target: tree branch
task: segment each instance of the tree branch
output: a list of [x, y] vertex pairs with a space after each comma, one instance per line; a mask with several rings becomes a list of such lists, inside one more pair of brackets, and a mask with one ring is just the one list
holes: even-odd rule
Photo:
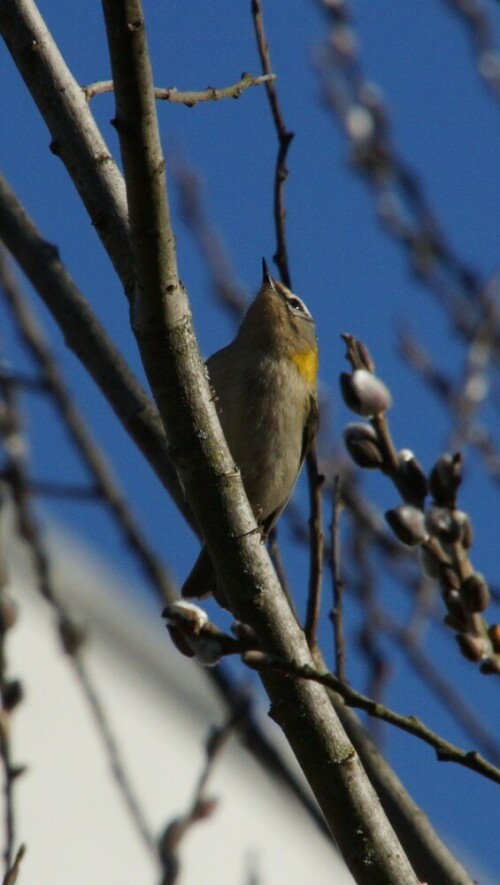
[[435, 749], [439, 761], [454, 762], [472, 770], [500, 785], [500, 769], [490, 763], [476, 751], [463, 750], [435, 733], [416, 717], [402, 715], [356, 691], [341, 681], [331, 672], [318, 670], [308, 665], [296, 667], [286, 662], [282, 662], [261, 652], [250, 652], [244, 655], [244, 661], [255, 669], [264, 669], [268, 667], [297, 678], [315, 681], [341, 695], [349, 706], [364, 710], [368, 715], [382, 720], [420, 739]]
[[[103, 0], [116, 99], [116, 119], [125, 174], [137, 283], [132, 311], [133, 326], [151, 385], [164, 421], [184, 488], [202, 529], [217, 572], [235, 615], [254, 629], [268, 648], [300, 663], [311, 661], [308, 647], [283, 594], [261, 542], [254, 519], [223, 438], [195, 342], [186, 296], [178, 279], [174, 243], [165, 191], [164, 163], [159, 140], [152, 78], [141, 5], [137, 0]], [[360, 883], [416, 883], [416, 879], [322, 688], [312, 683], [284, 681], [271, 675], [264, 680], [272, 702], [272, 715], [285, 732], [350, 867]]]
[[30, 0], [0, 0], [0, 32], [51, 134], [51, 149], [63, 162], [125, 289], [129, 294], [133, 281], [125, 190], [123, 180], [91, 113], [82, 90], [67, 67], [35, 4]]
[[[94, 485], [89, 490], [95, 500], [102, 500], [110, 510], [126, 543], [136, 556], [144, 572], [156, 591], [164, 601], [172, 601], [176, 595], [172, 579], [164, 566], [155, 554], [113, 476], [111, 466], [93, 438], [83, 417], [72, 400], [63, 378], [32, 312], [9, 268], [3, 250], [0, 246], [0, 288], [9, 307], [20, 337], [38, 368], [71, 439], [94, 481]], [[31, 482], [31, 494], [82, 495], [82, 488], [65, 485]]]
[[[110, 404], [120, 421], [191, 526], [195, 528], [193, 515], [189, 509], [170, 458], [164, 431], [156, 408], [137, 382], [58, 258], [56, 250], [44, 240], [4, 180], [0, 177], [0, 235], [59, 325], [68, 345], [76, 354]], [[317, 810], [279, 755], [274, 750], [256, 722], [250, 718], [243, 729], [244, 741], [252, 754], [267, 768], [284, 780], [318, 823]], [[234, 709], [235, 685], [220, 668], [211, 668], [205, 671], [230, 711]]]
[[[0, 0], [0, 27], [14, 58], [49, 127], [53, 126], [52, 137], [56, 139], [57, 135], [71, 130], [73, 139], [78, 142], [88, 125], [95, 125], [78, 85], [73, 81], [79, 99], [72, 89], [64, 89], [65, 81], [60, 69], [53, 61], [50, 50], [54, 41], [37, 41], [38, 32], [33, 24], [41, 20], [35, 5], [29, 0]], [[345, 708], [339, 699], [338, 712], [346, 726], [394, 823], [403, 836], [421, 877], [433, 881], [448, 876], [453, 882], [470, 883], [470, 879], [436, 835], [428, 821], [405, 791], [402, 784], [374, 746], [368, 739], [361, 725], [351, 710]], [[144, 409], [137, 408], [141, 400], [124, 398], [123, 420], [127, 421], [131, 414], [141, 417], [141, 432], [149, 439], [155, 453], [155, 469], [160, 477], [164, 466], [170, 469], [167, 450], [159, 421], [147, 398], [143, 400]], [[99, 233], [105, 246], [108, 250], [126, 288], [131, 279], [131, 253], [128, 241], [124, 250], [120, 250], [121, 237], [115, 236], [106, 237], [105, 224]], [[105, 162], [103, 170], [104, 199], [100, 207], [112, 228], [115, 223], [122, 226], [122, 215], [106, 215], [109, 207], [120, 203], [113, 175], [105, 175], [110, 168]], [[94, 163], [88, 166], [89, 175], [80, 179], [81, 189], [93, 186], [92, 177], [101, 171], [96, 153]], [[23, 56], [23, 46], [28, 46], [28, 54], [33, 54], [30, 47], [37, 44], [37, 58], [28, 66]], [[59, 131], [58, 115], [49, 111], [54, 108], [66, 118]], [[57, 322], [65, 329], [65, 312], [61, 310]], [[91, 196], [82, 192], [82, 198], [87, 207], [92, 203]], [[74, 146], [69, 142], [70, 149], [81, 150], [83, 158], [87, 154], [81, 145]], [[83, 335], [85, 328], [84, 314], [80, 314], [80, 330]], [[68, 171], [79, 174], [68, 157]], [[35, 62], [41, 65], [47, 75], [35, 67]], [[65, 94], [66, 104], [60, 102], [60, 94]], [[62, 72], [66, 76], [71, 76], [64, 65]], [[75, 115], [76, 125], [71, 124], [71, 115]], [[140, 448], [144, 452], [144, 444], [137, 438]], [[66, 160], [66, 152], [61, 152], [62, 159]], [[221, 690], [227, 700], [225, 687]], [[56, 59], [61, 58], [55, 49]], [[23, 33], [26, 41], [20, 39]]]
[[175, 470], [169, 459], [167, 444], [159, 416], [150, 400], [139, 384], [60, 260], [56, 248], [44, 240], [3, 177], [0, 174], [0, 237], [44, 302], [63, 332], [67, 346], [74, 352], [106, 398], [123, 425], [191, 525], [193, 521], [180, 488]]
[[[174, 87], [159, 88], [154, 86], [153, 92], [156, 99], [167, 101], [174, 104], [183, 104], [190, 107], [209, 101], [217, 101], [230, 98], [237, 99], [249, 88], [276, 80], [276, 76], [271, 73], [255, 77], [248, 73], [244, 73], [239, 81], [227, 87], [218, 88], [214, 87], [209, 87], [201, 91], [181, 91]], [[114, 92], [113, 80], [96, 82], [82, 87], [85, 97], [88, 102], [96, 95]]]

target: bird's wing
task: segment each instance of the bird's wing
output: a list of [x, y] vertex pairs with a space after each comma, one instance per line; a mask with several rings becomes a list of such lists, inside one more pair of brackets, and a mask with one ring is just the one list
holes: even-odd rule
[[301, 460], [300, 465], [302, 466], [305, 459], [313, 443], [317, 433], [319, 425], [319, 414], [318, 401], [316, 396], [311, 393], [309, 405], [309, 409], [304, 426], [302, 445]]
[[[319, 424], [319, 414], [318, 401], [316, 395], [311, 394], [309, 400], [309, 407], [304, 425], [300, 463], [297, 478], [303, 465], [305, 459], [313, 443], [317, 433]], [[264, 520], [261, 527], [266, 537], [288, 503], [289, 498], [293, 491], [292, 487], [290, 494], [284, 502]]]

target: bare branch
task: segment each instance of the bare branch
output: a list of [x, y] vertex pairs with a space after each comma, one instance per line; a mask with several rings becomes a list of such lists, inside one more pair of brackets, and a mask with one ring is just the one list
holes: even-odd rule
[[343, 617], [343, 583], [340, 571], [340, 555], [339, 522], [341, 508], [339, 492], [339, 478], [337, 475], [334, 479], [332, 494], [332, 511], [330, 552], [329, 563], [332, 577], [333, 603], [330, 618], [333, 623], [335, 656], [336, 666], [335, 670], [337, 677], [340, 681], [345, 682], [345, 647]]
[[494, 42], [492, 25], [483, 4], [477, 0], [445, 0], [446, 4], [454, 10], [457, 15], [461, 17], [470, 34], [471, 43], [476, 56], [476, 63], [478, 72], [496, 99], [500, 99], [500, 56]]
[[26, 845], [21, 845], [17, 852], [12, 866], [5, 876], [3, 880], [3, 885], [14, 885], [17, 881], [20, 870], [21, 862], [26, 852]]
[[245, 663], [255, 669], [264, 669], [268, 667], [301, 679], [312, 680], [329, 688], [341, 695], [348, 705], [364, 710], [370, 715], [381, 719], [419, 738], [434, 748], [439, 761], [454, 762], [472, 770], [493, 781], [500, 784], [500, 769], [490, 763], [475, 751], [464, 751], [439, 736], [414, 716], [405, 717], [359, 693], [341, 681], [332, 673], [319, 671], [309, 665], [296, 666], [286, 662], [282, 662], [273, 657], [261, 652], [247, 652], [242, 656]]
[[[291, 278], [289, 267], [285, 229], [286, 212], [284, 204], [284, 188], [288, 173], [286, 162], [288, 151], [295, 133], [288, 131], [285, 124], [274, 83], [270, 81], [265, 85], [278, 139], [278, 152], [276, 162], [274, 185], [274, 215], [277, 244], [274, 259], [280, 272], [281, 278], [286, 285], [291, 289]], [[260, 0], [251, 0], [251, 7], [258, 48], [263, 70], [266, 74], [270, 74], [272, 69], [269, 50], [264, 28], [261, 4]]]
[[478, 747], [492, 759], [496, 765], [500, 765], [500, 747], [498, 742], [457, 689], [432, 663], [424, 650], [420, 648], [411, 632], [399, 626], [387, 611], [373, 613], [377, 629], [386, 634], [394, 644], [403, 649], [410, 665], [418, 677], [423, 680], [432, 694], [439, 699], [445, 708], [464, 732], [474, 743]]
[[[211, 729], [206, 741], [206, 759], [189, 809], [185, 814], [171, 822], [165, 829], [159, 841], [159, 851], [163, 869], [163, 876], [160, 885], [173, 885], [177, 881], [180, 868], [180, 860], [178, 855], [179, 847], [193, 825], [210, 817], [217, 807], [217, 800], [207, 795], [207, 785], [217, 760], [229, 739], [233, 733], [238, 720], [238, 713], [236, 709], [234, 713], [221, 727]], [[246, 715], [245, 711], [241, 709], [239, 717]]]
[[[11, 732], [11, 714], [22, 698], [22, 683], [18, 680], [12, 680], [9, 676], [6, 650], [8, 629], [13, 626], [16, 620], [16, 611], [13, 601], [6, 596], [7, 576], [3, 548], [0, 552], [0, 694], [2, 706], [0, 713], [0, 756], [3, 768], [3, 794], [4, 800], [3, 813], [5, 833], [3, 853], [6, 875], [11, 867], [16, 834], [13, 784], [20, 771], [12, 762]], [[0, 423], [0, 438], [6, 447], [16, 444], [16, 427], [12, 422], [9, 414], [13, 393], [4, 381], [0, 381], [0, 408], [3, 414]]]
[[63, 332], [67, 346], [76, 354], [105, 397], [123, 425], [191, 525], [193, 521], [168, 453], [163, 427], [153, 404], [142, 389], [60, 260], [56, 248], [44, 240], [4, 179], [0, 175], [0, 236], [54, 317]]
[[455, 383], [447, 372], [439, 368], [424, 349], [406, 329], [401, 333], [398, 345], [401, 354], [429, 389], [449, 411], [455, 425], [447, 447], [453, 451], [467, 444], [479, 454], [485, 470], [496, 484], [500, 484], [500, 449], [491, 432], [476, 414], [485, 403], [489, 387], [489, 361], [491, 353], [490, 339], [496, 324], [492, 317], [483, 327], [479, 326], [464, 355], [464, 366], [461, 378]]
[[[271, 73], [255, 77], [248, 73], [244, 73], [239, 81], [227, 87], [218, 88], [214, 87], [209, 87], [201, 91], [181, 91], [174, 87], [161, 88], [153, 87], [153, 93], [156, 99], [176, 104], [182, 104], [188, 107], [193, 107], [198, 104], [210, 101], [217, 101], [227, 99], [238, 99], [248, 88], [261, 85], [275, 80], [276, 76]], [[114, 85], [112, 80], [109, 81], [101, 81], [81, 87], [88, 102], [96, 95], [114, 92]]]
[[[195, 527], [193, 518], [178, 482], [177, 475], [170, 458], [162, 425], [154, 405], [144, 392], [113, 345], [57, 256], [57, 251], [41, 237], [35, 225], [27, 215], [4, 179], [0, 175], [0, 235], [59, 324], [67, 343], [74, 351], [105, 396], [126, 430], [134, 441], [191, 526]], [[271, 765], [273, 771], [285, 781], [318, 823], [318, 816], [315, 809], [287, 767], [272, 748], [256, 722], [248, 721], [246, 728], [246, 743], [252, 753], [266, 766]], [[234, 686], [225, 674], [213, 667], [206, 671], [208, 677], [215, 685], [225, 704], [232, 710], [234, 701]]]
[[307, 459], [307, 464], [309, 487], [310, 509], [309, 529], [310, 533], [310, 567], [308, 597], [307, 610], [305, 624], [305, 633], [309, 647], [314, 650], [317, 642], [317, 632], [320, 614], [321, 588], [323, 565], [323, 547], [322, 506], [322, 488], [325, 478], [319, 473], [316, 454], [314, 450]]
[[[147, 846], [154, 852], [154, 843], [124, 768], [118, 744], [112, 733], [103, 705], [85, 667], [81, 654], [84, 636], [81, 630], [70, 616], [64, 604], [59, 597], [52, 576], [51, 561], [32, 509], [29, 488], [29, 481], [24, 463], [24, 450], [18, 445], [6, 447], [8, 466], [4, 473], [4, 479], [9, 485], [15, 510], [17, 531], [28, 547], [37, 581], [39, 592], [53, 609], [56, 615], [60, 639], [84, 691], [97, 726], [98, 733], [105, 747], [115, 781], [137, 829]], [[5, 421], [10, 435], [21, 433], [20, 420], [6, 378], [2, 383], [6, 410]]]
[[80, 87], [67, 67], [33, 0], [2, 0], [0, 7], [0, 32], [51, 134], [51, 149], [63, 162], [80, 196], [94, 226], [128, 294], [132, 289], [134, 276], [131, 260], [125, 187], [119, 171], [97, 126]]
[[[373, 194], [377, 215], [388, 233], [406, 251], [410, 269], [427, 287], [446, 311], [455, 329], [467, 340], [474, 335], [477, 324], [483, 321], [487, 308], [483, 280], [452, 248], [432, 211], [417, 177], [399, 156], [392, 139], [389, 111], [377, 86], [366, 78], [363, 70], [360, 49], [348, 0], [319, 0], [330, 24], [329, 36], [317, 61], [326, 104], [336, 116], [347, 139], [351, 164], [367, 183]], [[500, 356], [500, 335], [497, 323], [494, 345], [495, 360]]]
[[[366, 469], [377, 469], [389, 476], [403, 498], [404, 504], [386, 512], [385, 518], [398, 539], [407, 546], [420, 548], [424, 573], [439, 580], [443, 599], [447, 609], [445, 624], [456, 631], [456, 638], [461, 654], [469, 660], [480, 664], [481, 672], [488, 675], [500, 673], [500, 627], [494, 624], [489, 628], [483, 615], [490, 602], [489, 588], [483, 576], [474, 570], [469, 553], [472, 543], [472, 531], [468, 514], [458, 509], [457, 496], [462, 479], [462, 457], [460, 453], [440, 455], [427, 478], [413, 452], [407, 448], [397, 452], [393, 443], [386, 415], [392, 403], [390, 391], [374, 373], [374, 363], [366, 346], [351, 335], [342, 334], [353, 373], [342, 373], [340, 377], [342, 395], [347, 406], [371, 423], [348, 424], [343, 434], [346, 446], [355, 463]], [[424, 504], [428, 493], [433, 498], [430, 505]]]
[[[165, 196], [164, 164], [159, 141], [153, 86], [141, 4], [136, 0], [105, 0], [104, 6], [116, 99], [116, 125], [119, 132], [126, 181], [137, 283], [132, 318], [146, 370], [166, 426], [186, 492], [204, 532], [209, 551], [235, 616], [255, 630], [267, 648], [300, 661], [311, 660], [306, 645], [255, 530], [256, 526], [222, 436], [194, 340], [186, 297], [179, 284], [173, 239]], [[286, 733], [350, 866], [362, 883], [416, 883], [416, 878], [386, 819], [377, 812], [377, 799], [322, 690], [302, 691], [307, 683], [277, 683], [273, 677], [264, 680], [273, 702], [272, 714]], [[362, 845], [352, 836], [362, 828]]]
[[[112, 473], [111, 467], [98, 447], [80, 413], [72, 401], [61, 374], [54, 360], [32, 313], [8, 268], [3, 252], [0, 248], [0, 284], [21, 338], [41, 371], [42, 377], [79, 454], [93, 478], [94, 488], [90, 490], [94, 499], [99, 496], [111, 511], [126, 542], [134, 552], [153, 587], [163, 601], [174, 600], [176, 593], [172, 581], [166, 569], [151, 549], [146, 537], [140, 529]], [[31, 494], [64, 494], [75, 493], [81, 497], [82, 489], [59, 488], [47, 484], [31, 482]]]
[[[217, 643], [221, 656], [241, 654], [245, 664], [260, 673], [272, 669], [297, 678], [313, 681], [323, 685], [342, 697], [348, 706], [361, 709], [371, 716], [397, 727], [419, 738], [434, 748], [440, 761], [452, 761], [471, 769], [500, 784], [500, 769], [486, 760], [475, 751], [464, 751], [442, 738], [414, 716], [404, 716], [395, 712], [384, 705], [358, 692], [330, 672], [308, 664], [297, 665], [281, 659], [255, 647], [256, 636], [245, 630], [236, 630], [237, 638], [224, 633], [210, 621], [203, 610], [195, 606], [182, 602], [166, 609], [163, 613], [169, 623], [175, 625], [195, 651], [197, 643]], [[182, 611], [189, 606], [193, 613]]]

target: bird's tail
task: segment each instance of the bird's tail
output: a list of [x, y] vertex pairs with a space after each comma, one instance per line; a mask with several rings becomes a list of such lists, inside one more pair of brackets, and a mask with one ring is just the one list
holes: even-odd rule
[[217, 581], [215, 572], [209, 554], [204, 545], [190, 573], [186, 579], [182, 587], [181, 592], [182, 597], [187, 598], [204, 598], [212, 594], [217, 595], [216, 590]]

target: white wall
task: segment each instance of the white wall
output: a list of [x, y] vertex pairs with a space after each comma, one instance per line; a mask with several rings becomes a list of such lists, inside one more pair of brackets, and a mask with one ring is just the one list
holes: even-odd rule
[[[28, 845], [18, 885], [101, 885], [158, 883], [158, 867], [136, 832], [113, 781], [107, 759], [70, 661], [60, 649], [52, 612], [35, 591], [28, 570], [15, 552], [10, 565], [10, 593], [19, 603], [19, 621], [6, 640], [10, 676], [22, 678], [26, 696], [12, 718], [12, 760], [30, 767], [15, 785], [17, 842]], [[210, 724], [223, 722], [224, 715], [204, 675], [173, 649], [161, 621], [133, 605], [128, 590], [117, 591], [117, 581], [65, 538], [58, 537], [58, 583], [71, 607], [87, 623], [90, 636], [84, 659], [106, 707], [149, 826], [156, 835], [170, 819], [187, 811], [203, 764], [203, 742]], [[275, 885], [352, 883], [331, 847], [290, 794], [277, 786], [233, 737], [216, 764], [208, 791], [221, 801], [213, 817], [191, 829], [182, 848], [182, 885], [234, 885], [250, 881], [249, 868], [255, 869], [260, 883]]]

